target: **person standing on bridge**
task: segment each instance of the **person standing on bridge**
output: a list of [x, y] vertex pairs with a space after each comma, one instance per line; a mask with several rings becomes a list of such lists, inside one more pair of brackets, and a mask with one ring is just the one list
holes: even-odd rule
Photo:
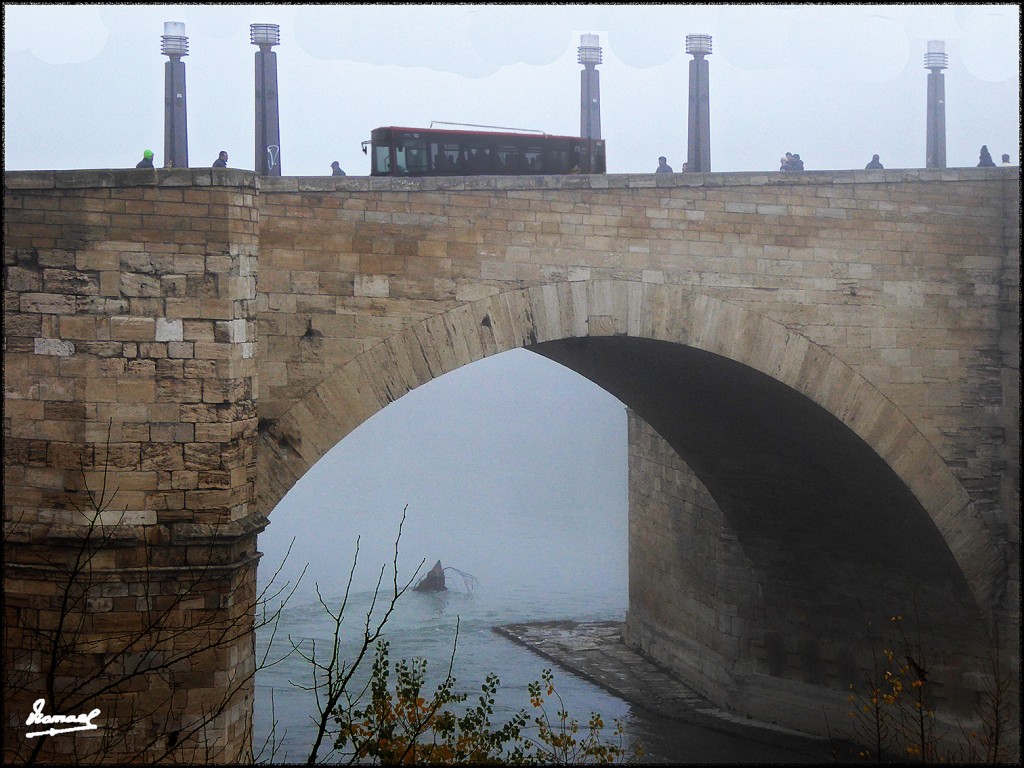
[[332, 176], [346, 176], [346, 174], [340, 167], [339, 161], [336, 160], [332, 162], [331, 166], [332, 170]]
[[803, 171], [804, 167], [803, 162], [800, 158], [799, 154], [786, 152], [784, 157], [780, 161], [780, 171], [786, 172], [799, 171]]
[[865, 169], [882, 169], [885, 167], [880, 163], [880, 159], [878, 154], [874, 154], [871, 161], [865, 166]]
[[143, 158], [137, 163], [136, 168], [154, 168], [153, 158], [154, 154], [152, 150], [146, 149], [143, 154]]
[[995, 164], [986, 145], [982, 145], [980, 152], [978, 167], [995, 167]]
[[228, 154], [226, 151], [223, 150], [219, 152], [218, 158], [217, 158], [212, 165], [212, 167], [221, 168], [227, 168]]
[[672, 167], [667, 164], [667, 160], [665, 156], [660, 156], [658, 159], [658, 166], [655, 173], [674, 173]]

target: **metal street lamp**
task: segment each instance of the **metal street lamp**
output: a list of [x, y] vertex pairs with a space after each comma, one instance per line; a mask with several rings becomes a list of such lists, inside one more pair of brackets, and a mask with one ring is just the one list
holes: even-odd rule
[[164, 22], [164, 33], [161, 38], [161, 53], [169, 58], [165, 65], [164, 156], [165, 163], [176, 168], [188, 168], [186, 93], [185, 76], [185, 66], [181, 58], [188, 54], [188, 39], [185, 35], [185, 24], [180, 22]]
[[595, 67], [602, 62], [602, 50], [599, 44], [599, 36], [595, 34], [583, 34], [580, 39], [580, 45], [578, 49], [578, 62], [585, 66], [581, 73], [581, 138], [596, 139], [601, 139], [600, 108], [600, 94], [599, 73]]
[[686, 36], [685, 49], [686, 53], [699, 57], [712, 54], [712, 40], [711, 35], [705, 34], [690, 34]]
[[259, 175], [281, 176], [279, 111], [276, 54], [271, 48], [280, 43], [279, 24], [250, 24], [250, 39], [252, 44], [260, 47], [255, 56], [255, 169]]
[[946, 167], [945, 115], [944, 90], [944, 76], [941, 71], [948, 67], [948, 58], [944, 50], [944, 41], [934, 40], [927, 42], [927, 52], [924, 58], [924, 66], [929, 70], [927, 98], [926, 157], [926, 168], [942, 169]]
[[280, 44], [280, 36], [279, 25], [275, 24], [250, 24], [250, 33], [251, 43], [262, 48], [265, 46], [272, 46]]
[[709, 77], [708, 62], [704, 57], [712, 53], [712, 39], [710, 34], [688, 34], [686, 38], [685, 51], [694, 57], [689, 64], [688, 140], [687, 157], [688, 171], [709, 172], [711, 168], [710, 139], [710, 120]]

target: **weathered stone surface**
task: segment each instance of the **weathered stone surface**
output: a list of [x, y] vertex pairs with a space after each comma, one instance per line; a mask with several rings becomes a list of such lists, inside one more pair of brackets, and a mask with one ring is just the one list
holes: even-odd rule
[[[169, 627], [192, 627], [198, 609], [213, 609], [215, 621], [179, 637], [190, 653], [181, 665], [160, 671], [163, 650], [135, 654], [152, 672], [124, 684], [111, 671], [112, 692], [95, 701], [110, 723], [142, 718], [119, 748], [139, 762], [158, 758], [171, 732], [186, 729], [200, 712], [221, 709], [230, 690], [238, 690], [198, 740], [183, 738], [172, 754], [175, 761], [246, 762], [251, 744], [246, 724], [251, 710], [253, 661], [247, 628], [251, 628], [255, 581], [255, 527], [231, 531], [232, 520], [247, 516], [255, 498], [255, 430], [231, 425], [253, 421], [252, 385], [239, 379], [256, 375], [234, 335], [217, 349], [216, 359], [196, 359], [195, 342], [184, 338], [186, 325], [207, 327], [211, 342], [215, 322], [248, 317], [237, 286], [227, 286], [221, 296], [215, 274], [190, 283], [182, 268], [204, 261], [227, 249], [227, 263], [251, 257], [253, 232], [217, 235], [252, 204], [252, 176], [231, 172], [232, 189], [213, 187], [208, 172], [118, 172], [27, 175], [5, 175], [5, 194], [19, 182], [45, 211], [57, 202], [64, 223], [47, 243], [33, 239], [32, 228], [5, 217], [5, 229], [27, 246], [21, 257], [5, 263], [5, 289], [13, 300], [5, 305], [5, 387], [8, 402], [38, 405], [38, 410], [5, 406], [5, 416], [19, 414], [15, 430], [5, 430], [5, 520], [20, 520], [30, 527], [10, 532], [22, 545], [16, 550], [5, 545], [5, 594], [9, 606], [45, 583], [48, 597], [29, 612], [5, 615], [5, 649], [25, 654], [33, 669], [45, 670], [46, 640], [36, 630], [57, 625], [62, 595], [59, 573], [45, 570], [65, 558], [87, 530], [77, 509], [91, 509], [83, 488], [108, 490], [98, 522], [114, 527], [107, 546], [90, 559], [89, 568], [106, 591], [83, 603], [82, 646], [57, 670], [58, 680], [85, 676], [143, 626], [141, 608], [158, 607]], [[234, 450], [196, 451], [196, 421], [184, 407], [202, 403], [204, 384], [236, 399], [212, 405], [208, 418], [224, 428]], [[5, 676], [5, 711], [26, 711], [40, 694], [31, 678], [12, 690]], [[167, 525], [202, 524], [225, 533], [207, 541], [170, 536]], [[211, 236], [181, 238], [182, 216], [206, 216]], [[12, 759], [26, 741], [5, 729], [5, 758]], [[39, 759], [61, 761], [60, 740], [54, 738]], [[235, 357], [238, 361], [220, 385], [217, 365]], [[137, 225], [117, 217], [131, 204]], [[185, 181], [190, 198], [186, 203], [181, 187], [159, 181]], [[216, 647], [231, 624], [235, 640]], [[150, 567], [158, 569], [144, 588], [140, 579]], [[137, 605], [144, 593], [160, 605]], [[140, 652], [154, 638], [139, 634]]]
[[[905, 559], [936, 577], [922, 587], [925, 603], [951, 605], [1016, 638], [1019, 619], [1019, 172], [1003, 168], [780, 174], [752, 173], [509, 178], [301, 180], [214, 169], [5, 172], [5, 514], [32, 521], [18, 542], [44, 542], [50, 525], [81, 525], [67, 493], [80, 493], [83, 455], [92, 473], [105, 464], [119, 474], [118, 506], [150, 545], [151, 565], [180, 568], [215, 541], [218, 564], [247, 564], [255, 551], [253, 527], [230, 528], [270, 510], [303, 473], [351, 430], [414, 387], [490, 354], [526, 346], [577, 367], [649, 420], [630, 424], [631, 590], [627, 634], [633, 643], [690, 679], [717, 703], [799, 721], [809, 702], [843, 689], [864, 662], [851, 640], [870, 603], [896, 599], [914, 576], [878, 553], [863, 521], [873, 518]], [[858, 495], [857, 476], [891, 489], [899, 511], [882, 520], [884, 502], [854, 514], [818, 482], [799, 483], [782, 457], [814, 464], [839, 443], [849, 450], [828, 469]], [[173, 714], [157, 714], [147, 732], [217, 699], [233, 666], [216, 653], [179, 679]], [[746, 435], [740, 425], [670, 417], [695, 393], [713, 399], [745, 376], [752, 385], [719, 411], [743, 411], [764, 430]], [[980, 641], [937, 618], [927, 629], [943, 646], [943, 668], [971, 682]], [[97, 650], [106, 648], [138, 615], [113, 592], [91, 602]], [[18, 579], [4, 581], [13, 602], [36, 589], [53, 598], [53, 579], [30, 571], [42, 561], [29, 547], [4, 552]], [[785, 384], [793, 425], [816, 423], [818, 431], [785, 438], [751, 372]], [[127, 544], [97, 558], [112, 587], [129, 586], [145, 550]], [[218, 744], [244, 744], [250, 684], [210, 731]], [[170, 690], [156, 677], [113, 708], [160, 700]], [[254, 567], [213, 585], [217, 594], [251, 594]], [[252, 659], [247, 637], [228, 649], [243, 668]], [[715, 387], [697, 379], [729, 366], [738, 366]], [[22, 611], [8, 637], [28, 637], [18, 621], [51, 619]], [[166, 599], [180, 593], [183, 576], [167, 576]], [[673, 369], [677, 352], [697, 365]], [[826, 577], [805, 574], [832, 562]]]

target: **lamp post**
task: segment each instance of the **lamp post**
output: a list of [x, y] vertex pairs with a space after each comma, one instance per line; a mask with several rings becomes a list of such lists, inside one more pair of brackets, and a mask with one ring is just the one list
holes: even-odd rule
[[941, 169], [946, 167], [945, 116], [944, 91], [944, 76], [941, 71], [948, 67], [948, 58], [944, 51], [944, 41], [932, 40], [927, 43], [924, 65], [928, 70], [926, 153], [926, 168], [936, 168]]
[[581, 138], [596, 139], [601, 139], [599, 73], [595, 67], [602, 62], [602, 50], [599, 44], [599, 36], [595, 34], [583, 34], [580, 39], [580, 45], [578, 49], [578, 62], [584, 66], [581, 75]]
[[185, 24], [180, 22], [164, 22], [164, 33], [161, 38], [161, 53], [169, 58], [165, 65], [164, 153], [164, 162], [173, 168], [188, 168], [187, 125], [185, 67], [182, 57], [188, 54], [188, 39], [185, 35]]
[[271, 48], [280, 42], [279, 24], [250, 24], [251, 43], [260, 47], [255, 57], [255, 170], [259, 175], [281, 176], [279, 114], [276, 54]]
[[686, 52], [694, 57], [689, 64], [688, 144], [687, 156], [688, 170], [698, 172], [706, 172], [711, 171], [708, 63], [704, 57], [712, 53], [712, 40], [710, 34], [691, 34], [686, 36]]

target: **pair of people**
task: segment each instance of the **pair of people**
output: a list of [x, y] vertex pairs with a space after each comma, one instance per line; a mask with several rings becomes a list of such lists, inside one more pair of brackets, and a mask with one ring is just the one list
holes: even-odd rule
[[[146, 149], [143, 153], [143, 158], [137, 163], [136, 168], [154, 168], [153, 158], [154, 154], [152, 150]], [[212, 167], [227, 167], [228, 153], [222, 150], [212, 165]]]
[[784, 156], [780, 160], [780, 171], [804, 171], [804, 165], [802, 160], [798, 154], [794, 153], [786, 152]]
[[[658, 158], [659, 164], [655, 172], [656, 173], [674, 173], [672, 167], [668, 165], [666, 157], [662, 156]], [[684, 162], [681, 171], [684, 173], [689, 172], [688, 162]]]
[[[996, 166], [986, 145], [982, 145], [980, 152], [978, 167], [994, 167]], [[1001, 157], [1001, 166], [1010, 166], [1011, 164], [1009, 154], [1004, 153]]]

